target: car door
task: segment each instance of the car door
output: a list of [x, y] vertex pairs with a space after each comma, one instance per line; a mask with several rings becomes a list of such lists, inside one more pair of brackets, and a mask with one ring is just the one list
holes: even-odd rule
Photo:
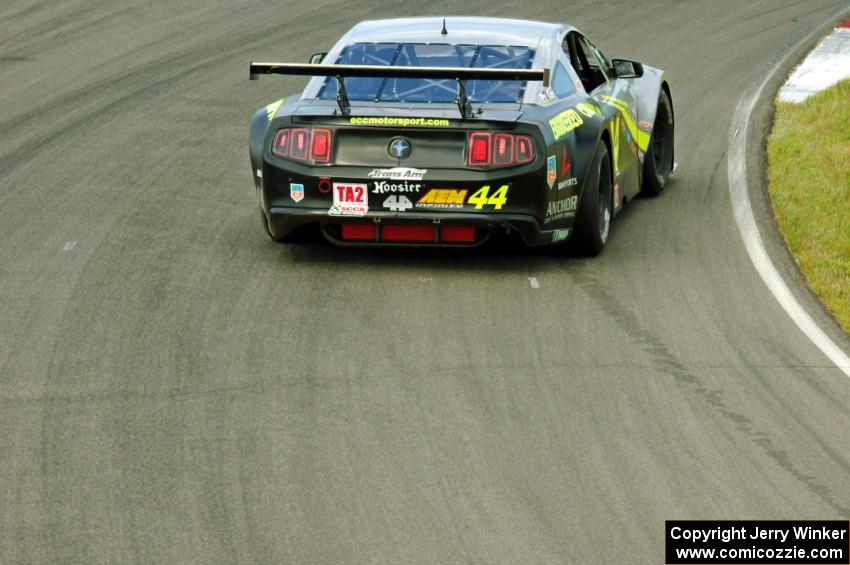
[[614, 204], [615, 210], [619, 208], [623, 195], [631, 198], [639, 192], [640, 171], [635, 127], [638, 122], [638, 107], [632, 84], [627, 79], [618, 79], [610, 63], [593, 43], [578, 32], [572, 32], [568, 37], [567, 52], [576, 71], [588, 94], [597, 104], [610, 125], [612, 148], [612, 167], [614, 174]]

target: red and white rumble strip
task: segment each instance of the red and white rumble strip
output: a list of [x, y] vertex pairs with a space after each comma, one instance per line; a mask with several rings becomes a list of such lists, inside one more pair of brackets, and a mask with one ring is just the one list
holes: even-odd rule
[[787, 81], [779, 91], [779, 100], [785, 102], [800, 103], [810, 96], [828, 88], [840, 81], [850, 77], [850, 18], [844, 22], [825, 38], [818, 45], [792, 73]]

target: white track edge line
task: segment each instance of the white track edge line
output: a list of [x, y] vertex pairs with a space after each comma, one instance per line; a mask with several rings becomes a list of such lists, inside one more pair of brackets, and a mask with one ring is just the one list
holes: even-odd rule
[[728, 183], [735, 220], [749, 256], [757, 271], [771, 292], [789, 316], [814, 344], [846, 375], [850, 378], [850, 358], [819, 326], [794, 296], [767, 253], [755, 220], [748, 192], [746, 158], [747, 142], [751, 115], [766, 86], [791, 54], [797, 51], [798, 47], [819, 30], [814, 30], [800, 41], [774, 64], [755, 91], [745, 93], [741, 98], [734, 114], [729, 136]]

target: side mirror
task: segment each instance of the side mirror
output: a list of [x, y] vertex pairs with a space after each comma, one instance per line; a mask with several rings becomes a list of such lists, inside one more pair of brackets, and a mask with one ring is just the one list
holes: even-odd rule
[[644, 69], [642, 64], [638, 62], [621, 59], [613, 59], [612, 64], [617, 78], [638, 78], [642, 77], [644, 73]]
[[322, 62], [327, 53], [316, 53], [310, 56], [309, 63], [312, 64], [318, 64]]

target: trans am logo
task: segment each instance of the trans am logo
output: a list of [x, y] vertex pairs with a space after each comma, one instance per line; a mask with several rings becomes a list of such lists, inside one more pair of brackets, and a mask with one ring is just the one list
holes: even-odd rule
[[396, 167], [388, 169], [374, 169], [367, 175], [372, 179], [403, 180], [422, 180], [427, 172], [427, 169], [420, 169], [404, 167]]

